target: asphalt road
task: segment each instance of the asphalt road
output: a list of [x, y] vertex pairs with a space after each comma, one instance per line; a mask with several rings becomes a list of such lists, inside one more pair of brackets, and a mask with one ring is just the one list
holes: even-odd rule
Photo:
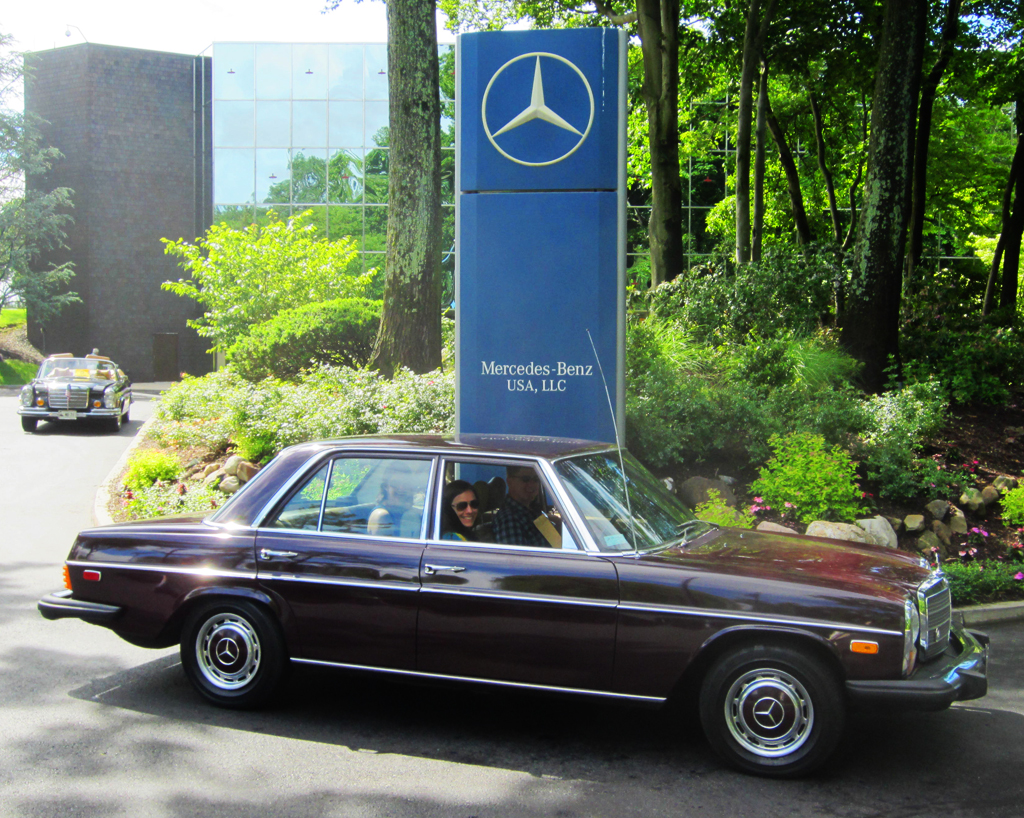
[[307, 816], [398, 817], [543, 816], [839, 816], [846, 818], [941, 816], [1021, 816], [1024, 807], [1024, 622], [992, 626], [991, 692], [987, 698], [937, 714], [854, 714], [837, 758], [815, 778], [792, 782], [767, 781], [736, 774], [716, 761], [700, 734], [682, 727], [665, 713], [586, 700], [415, 685], [303, 669], [293, 673], [280, 706], [254, 714], [218, 710], [201, 703], [183, 678], [175, 650], [147, 651], [129, 646], [106, 630], [75, 621], [45, 622], [35, 610], [36, 599], [60, 585], [60, 567], [77, 530], [90, 524], [94, 493], [152, 407], [138, 402], [130, 425], [117, 436], [86, 428], [42, 427], [36, 435], [22, 434], [15, 415], [15, 397], [0, 393], [0, 492], [5, 526], [0, 552], [0, 816]]

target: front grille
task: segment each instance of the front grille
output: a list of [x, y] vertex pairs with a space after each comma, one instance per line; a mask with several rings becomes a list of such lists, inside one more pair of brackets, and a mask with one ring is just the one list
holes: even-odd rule
[[89, 389], [67, 385], [50, 385], [48, 392], [48, 401], [50, 409], [86, 409], [89, 404]]
[[920, 638], [921, 658], [927, 660], [943, 652], [948, 647], [952, 611], [950, 591], [945, 577], [940, 574], [927, 581], [918, 590], [918, 601], [921, 618], [921, 634]]

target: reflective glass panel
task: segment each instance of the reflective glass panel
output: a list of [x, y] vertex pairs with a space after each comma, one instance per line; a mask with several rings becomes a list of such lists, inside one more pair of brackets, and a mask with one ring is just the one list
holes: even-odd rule
[[454, 100], [455, 80], [455, 50], [453, 45], [442, 45], [438, 47], [439, 63], [439, 89], [441, 100]]
[[365, 99], [386, 100], [388, 96], [388, 65], [386, 44], [365, 45]]
[[327, 101], [294, 101], [292, 105], [292, 115], [293, 119], [291, 144], [294, 146], [327, 147]]
[[328, 200], [333, 203], [362, 203], [363, 189], [362, 150], [339, 150], [331, 152], [329, 161], [328, 174]]
[[330, 465], [326, 463], [304, 486], [289, 499], [275, 519], [269, 523], [269, 527], [299, 530], [317, 530], [319, 526], [325, 489]]
[[344, 238], [350, 238], [354, 241], [357, 251], [363, 248], [363, 215], [364, 209], [360, 206], [334, 206], [329, 208], [329, 214], [328, 237], [332, 240]]
[[243, 203], [252, 203], [254, 199], [254, 151], [250, 149], [215, 149], [214, 154], [214, 201], [220, 204]]
[[327, 207], [322, 205], [299, 205], [297, 204], [293, 206], [293, 214], [309, 213], [306, 223], [316, 227], [316, 236], [318, 239], [327, 236]]
[[252, 147], [254, 143], [254, 103], [250, 101], [219, 101], [214, 104], [214, 147]]
[[251, 206], [229, 205], [219, 206], [214, 208], [213, 223], [218, 224], [225, 224], [232, 228], [242, 228], [248, 226], [253, 220], [253, 209]]
[[328, 144], [332, 147], [360, 147], [364, 144], [363, 109], [363, 101], [332, 101], [329, 106], [329, 129]]
[[364, 174], [365, 202], [370, 203], [386, 204], [388, 199], [388, 173], [389, 151], [381, 149], [367, 151], [364, 163]]
[[261, 101], [256, 103], [256, 145], [260, 147], [288, 147], [291, 143], [291, 104], [287, 101]]
[[292, 48], [292, 95], [294, 99], [326, 99], [328, 84], [328, 46], [321, 44], [294, 44]]
[[441, 168], [440, 172], [441, 180], [441, 200], [442, 204], [454, 204], [455, 172], [455, 160], [454, 149], [443, 149], [441, 152]]
[[291, 46], [287, 44], [257, 44], [256, 49], [256, 99], [289, 99], [291, 95]]
[[[383, 252], [386, 248], [387, 214], [387, 207], [366, 207], [364, 220], [365, 250]], [[371, 266], [378, 264], [383, 264], [383, 260], [371, 261]]]
[[254, 223], [263, 226], [290, 218], [291, 208], [286, 204], [282, 204], [269, 207], [256, 206], [254, 216]]
[[292, 192], [292, 202], [296, 204], [309, 204], [322, 203], [326, 201], [327, 173], [327, 160], [326, 149], [307, 149], [293, 149], [291, 164]]
[[364, 107], [365, 117], [363, 145], [385, 147], [389, 145], [388, 128], [389, 124], [388, 101], [367, 101]]
[[254, 44], [215, 44], [213, 54], [213, 91], [215, 99], [254, 99]]
[[330, 99], [346, 99], [350, 100], [363, 99], [363, 45], [330, 45], [329, 50], [329, 86], [328, 95]]
[[287, 148], [256, 149], [256, 201], [266, 203], [280, 203], [287, 204], [290, 200], [290, 181], [289, 152]]

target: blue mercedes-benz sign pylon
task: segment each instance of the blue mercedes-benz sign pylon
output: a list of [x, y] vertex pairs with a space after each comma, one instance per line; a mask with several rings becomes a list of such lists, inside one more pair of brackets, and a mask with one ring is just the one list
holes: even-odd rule
[[456, 236], [456, 432], [548, 435], [614, 441], [624, 429], [626, 34], [616, 28], [517, 32], [485, 32], [461, 35], [457, 43]]

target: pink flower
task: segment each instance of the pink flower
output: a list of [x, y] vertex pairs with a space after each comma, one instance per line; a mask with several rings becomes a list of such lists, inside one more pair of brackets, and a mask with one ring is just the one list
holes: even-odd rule
[[1014, 579], [1017, 580], [1024, 580], [1024, 572], [1018, 572], [1018, 573], [1014, 575]]
[[793, 503], [786, 501], [784, 504], [786, 508], [795, 508], [795, 506]]
[[959, 552], [959, 556], [963, 557], [966, 556], [967, 552], [964, 550], [960, 550]]
[[758, 496], [753, 497], [755, 503], [759, 503], [763, 502], [763, 498]]

